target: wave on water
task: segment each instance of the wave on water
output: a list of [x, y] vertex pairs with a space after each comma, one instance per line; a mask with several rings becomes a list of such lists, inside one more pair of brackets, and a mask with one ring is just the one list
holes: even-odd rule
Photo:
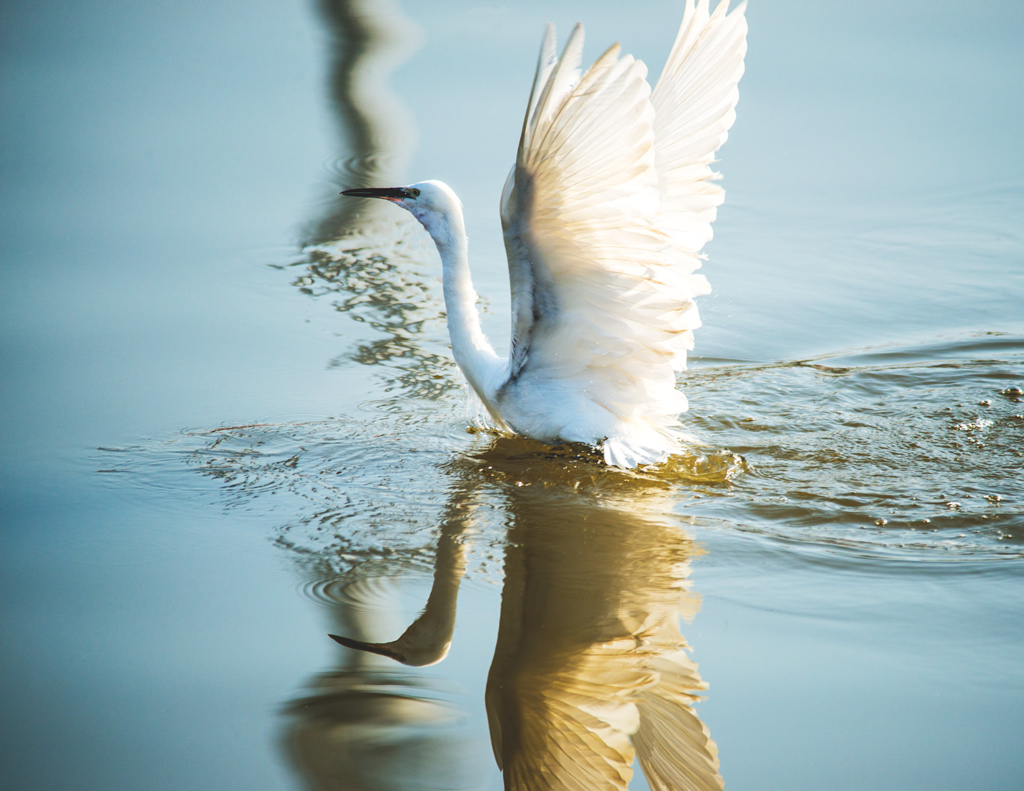
[[706, 364], [688, 375], [685, 384], [692, 406], [687, 422], [693, 430], [745, 456], [749, 474], [738, 477], [727, 492], [714, 491], [698, 512], [738, 527], [795, 540], [803, 539], [866, 548], [915, 549], [1020, 555], [1024, 541], [1024, 409], [1024, 337], [998, 333], [985, 333], [915, 346], [865, 350], [815, 359], [766, 364], [722, 363]]

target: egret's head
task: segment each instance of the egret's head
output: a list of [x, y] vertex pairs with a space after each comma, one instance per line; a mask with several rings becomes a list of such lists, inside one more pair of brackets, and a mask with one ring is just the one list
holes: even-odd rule
[[390, 201], [412, 213], [416, 218], [439, 243], [462, 225], [462, 205], [455, 193], [445, 183], [438, 181], [424, 181], [404, 187], [380, 188], [362, 188], [343, 191], [342, 195], [353, 197], [379, 198]]

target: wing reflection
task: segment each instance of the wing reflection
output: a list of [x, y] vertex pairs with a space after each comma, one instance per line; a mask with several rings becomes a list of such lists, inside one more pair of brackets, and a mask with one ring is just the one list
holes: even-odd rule
[[636, 757], [652, 789], [722, 789], [716, 746], [692, 706], [705, 686], [679, 629], [679, 619], [696, 613], [700, 601], [687, 590], [688, 563], [695, 547], [672, 514], [671, 490], [653, 482], [595, 472], [590, 466], [569, 465], [559, 454], [538, 454], [524, 441], [502, 438], [483, 454], [456, 467], [462, 482], [452, 492], [447, 511], [460, 517], [445, 521], [438, 550], [433, 586], [426, 610], [401, 637], [391, 643], [367, 643], [343, 638], [343, 644], [412, 664], [439, 661], [447, 653], [454, 625], [457, 586], [466, 565], [464, 534], [471, 529], [474, 490], [500, 485], [509, 526], [499, 632], [487, 683], [486, 704], [494, 753], [509, 789], [626, 789]]
[[510, 465], [519, 485], [509, 489], [510, 526], [498, 640], [489, 676], [486, 699], [495, 755], [504, 772], [507, 789], [577, 789], [626, 788], [636, 756], [651, 788], [721, 789], [716, 746], [691, 706], [705, 686], [679, 632], [679, 616], [693, 616], [700, 601], [687, 590], [688, 561], [694, 551], [691, 539], [672, 516], [672, 501], [665, 490], [609, 486], [551, 486], [551, 481], [565, 475], [564, 461], [503, 461], [498, 450], [487, 455], [492, 469]]
[[695, 615], [700, 600], [687, 590], [688, 562], [695, 548], [673, 514], [671, 489], [618, 476], [597, 476], [581, 481], [563, 459], [508, 453], [515, 443], [499, 442], [485, 456], [485, 466], [514, 478], [516, 485], [507, 489], [510, 524], [498, 640], [488, 680], [486, 698], [496, 759], [504, 772], [507, 789], [626, 788], [635, 754], [651, 788], [721, 789], [716, 746], [691, 706], [705, 686], [679, 632], [679, 617]]

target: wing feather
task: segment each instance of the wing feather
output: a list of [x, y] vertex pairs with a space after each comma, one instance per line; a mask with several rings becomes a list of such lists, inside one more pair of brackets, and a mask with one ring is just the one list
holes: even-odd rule
[[564, 414], [548, 406], [534, 410], [552, 425], [528, 433], [583, 441], [628, 434], [642, 438], [639, 444], [662, 445], [687, 403], [675, 387], [674, 371], [683, 369], [694, 329], [701, 323], [693, 299], [710, 291], [705, 278], [694, 273], [723, 194], [710, 165], [733, 120], [747, 32], [742, 7], [728, 15], [725, 1], [709, 14], [707, 0], [688, 0], [680, 31], [657, 88], [651, 93], [645, 65], [611, 46], [585, 73], [580, 73], [584, 29], [576, 26], [560, 59], [555, 57], [553, 28], [547, 29], [515, 163], [503, 193], [501, 211], [512, 286], [513, 328], [508, 380], [497, 396], [529, 410], [525, 391], [583, 393], [591, 411], [581, 420], [579, 404], [567, 402]]
[[658, 170], [662, 201], [657, 222], [679, 248], [696, 254], [712, 236], [711, 225], [724, 198], [724, 191], [715, 181], [720, 177], [710, 168], [715, 152], [724, 142], [735, 118], [739, 79], [743, 74], [747, 27], [744, 2], [728, 15], [728, 0], [718, 5], [713, 14], [708, 13], [709, 0], [688, 0], [679, 33], [663, 72], [652, 94], [654, 109]]

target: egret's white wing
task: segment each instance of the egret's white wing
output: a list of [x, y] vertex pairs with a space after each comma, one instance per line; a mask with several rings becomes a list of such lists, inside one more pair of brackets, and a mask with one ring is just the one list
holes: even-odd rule
[[655, 116], [654, 127], [657, 169], [661, 199], [657, 220], [658, 228], [672, 235], [673, 245], [679, 250], [696, 254], [712, 236], [711, 225], [724, 198], [724, 190], [714, 182], [720, 177], [710, 168], [715, 152], [724, 143], [735, 118], [735, 107], [738, 100], [738, 83], [743, 73], [747, 27], [744, 2], [728, 15], [728, 1], [719, 4], [713, 14], [709, 13], [709, 0], [687, 0], [684, 17], [672, 50], [652, 95]]
[[[526, 392], [580, 392], [594, 408], [593, 435], [601, 437], [602, 415], [640, 443], [670, 430], [687, 402], [675, 388], [674, 371], [684, 368], [687, 349], [692, 348], [691, 330], [700, 325], [693, 298], [709, 290], [703, 277], [691, 273], [699, 266], [698, 245], [676, 241], [695, 225], [689, 206], [698, 206], [698, 229], [709, 223], [720, 198], [706, 165], [725, 132], [714, 131], [714, 145], [701, 145], [702, 114], [692, 125], [678, 119], [673, 101], [684, 101], [684, 111], [704, 113], [704, 98], [721, 92], [698, 88], [724, 74], [735, 92], [733, 73], [705, 65], [718, 57], [720, 35], [700, 44], [725, 13], [719, 11], [700, 28], [700, 8], [688, 4], [681, 37], [669, 62], [674, 66], [659, 105], [653, 103], [644, 65], [612, 46], [582, 77], [577, 77], [583, 36], [580, 25], [573, 32], [561, 60], [555, 59], [553, 29], [547, 32], [514, 168], [503, 194], [502, 217], [512, 285], [513, 339], [505, 395], [526, 401]], [[660, 163], [658, 106], [667, 117], [665, 163]], [[544, 414], [568, 424], [580, 411], [574, 403], [562, 416], [550, 408]], [[556, 425], [533, 431], [576, 439]], [[626, 467], [636, 464], [627, 457], [608, 460]], [[699, 45], [679, 49], [695, 35]], [[681, 77], [691, 70], [698, 72], [690, 83]], [[715, 121], [715, 131], [728, 119], [728, 113]], [[593, 439], [577, 427], [582, 441]]]

